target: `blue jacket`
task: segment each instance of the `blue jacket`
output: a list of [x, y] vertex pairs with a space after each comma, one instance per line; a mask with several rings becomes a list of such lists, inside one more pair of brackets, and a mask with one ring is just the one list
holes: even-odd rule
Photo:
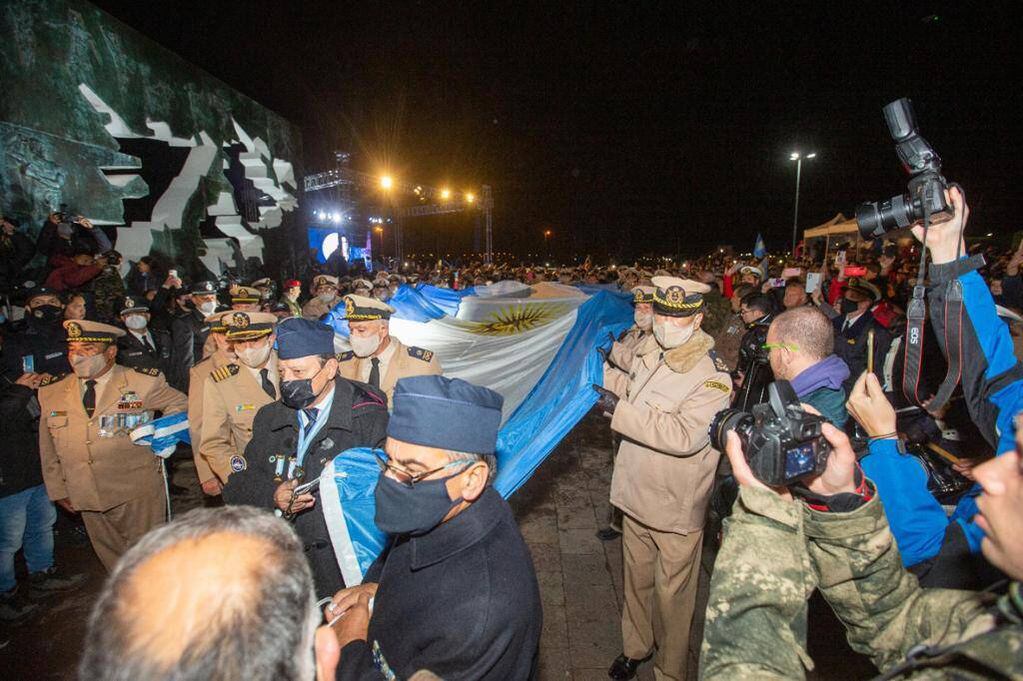
[[[1023, 368], [1014, 355], [1012, 342], [1007, 326], [997, 315], [992, 295], [976, 269], [985, 263], [981, 255], [931, 267], [929, 273], [932, 287], [928, 294], [932, 325], [945, 356], [945, 284], [957, 277], [963, 288], [962, 371], [961, 383], [971, 417], [998, 455], [1015, 448], [1015, 432], [1013, 417], [1023, 406]], [[981, 490], [977, 485], [961, 498], [954, 512], [948, 517], [926, 487], [927, 479], [922, 467], [913, 457], [900, 454], [893, 440], [873, 441], [862, 464], [865, 473], [876, 485], [904, 563], [907, 567], [935, 557], [941, 548], [950, 523], [959, 524], [972, 552], [979, 552], [983, 533], [973, 520], [977, 512], [976, 499]]]

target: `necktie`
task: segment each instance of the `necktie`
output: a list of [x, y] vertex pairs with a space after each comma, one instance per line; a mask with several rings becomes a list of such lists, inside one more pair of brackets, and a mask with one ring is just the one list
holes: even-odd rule
[[378, 388], [380, 387], [380, 377], [379, 366], [380, 362], [379, 358], [373, 357], [371, 360], [372, 365], [368, 382], [372, 386]]
[[87, 415], [91, 418], [94, 412], [95, 408], [96, 394], [95, 389], [96, 381], [91, 379], [85, 382], [86, 388], [83, 397], [83, 402]]
[[308, 408], [302, 410], [307, 419], [307, 423], [304, 429], [304, 435], [307, 437], [315, 426], [319, 408]]
[[144, 345], [149, 352], [155, 353], [155, 348], [150, 339], [148, 334], [141, 337]]
[[265, 392], [275, 401], [277, 397], [276, 390], [272, 382], [269, 378], [269, 371], [267, 368], [263, 368], [260, 372], [262, 387]]

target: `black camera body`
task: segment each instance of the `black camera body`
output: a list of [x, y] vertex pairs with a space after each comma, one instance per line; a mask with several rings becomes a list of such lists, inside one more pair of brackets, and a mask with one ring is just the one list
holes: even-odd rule
[[788, 381], [778, 380], [768, 386], [768, 403], [754, 405], [748, 413], [737, 409], [724, 409], [715, 416], [710, 428], [711, 445], [723, 452], [725, 448], [727, 431], [734, 430], [742, 442], [747, 461], [756, 478], [770, 486], [788, 486], [809, 476], [820, 475], [824, 470], [832, 447], [822, 434], [822, 424], [827, 421], [822, 417], [805, 411]]
[[919, 134], [911, 102], [908, 98], [901, 98], [884, 106], [883, 113], [891, 135], [896, 144], [896, 152], [905, 170], [910, 176], [906, 193], [894, 196], [886, 201], [861, 204], [856, 211], [856, 219], [861, 236], [868, 240], [880, 237], [888, 232], [906, 228], [928, 215], [944, 213], [951, 215], [953, 211], [945, 199], [945, 191], [950, 185], [941, 174], [941, 158], [925, 139]]

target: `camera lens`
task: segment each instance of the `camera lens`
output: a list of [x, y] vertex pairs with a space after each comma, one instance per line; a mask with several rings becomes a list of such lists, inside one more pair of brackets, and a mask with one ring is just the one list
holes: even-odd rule
[[709, 433], [712, 447], [721, 452], [725, 451], [727, 431], [735, 430], [741, 439], [745, 440], [753, 420], [752, 416], [746, 412], [736, 409], [724, 409], [716, 414], [710, 426]]
[[861, 204], [856, 211], [856, 220], [861, 236], [867, 240], [878, 238], [891, 231], [906, 228], [916, 220], [912, 199], [907, 195], [898, 195], [882, 202], [874, 202]]

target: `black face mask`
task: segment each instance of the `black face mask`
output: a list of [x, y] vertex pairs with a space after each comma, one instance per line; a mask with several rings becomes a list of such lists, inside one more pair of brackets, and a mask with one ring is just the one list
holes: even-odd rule
[[425, 534], [440, 524], [451, 509], [462, 501], [461, 497], [453, 501], [449, 498], [445, 482], [462, 473], [464, 469], [448, 477], [436, 480], [425, 480], [417, 483], [411, 488], [381, 474], [378, 480], [374, 495], [376, 504], [375, 523], [379, 529], [389, 534], [399, 535], [403, 534], [418, 535]]
[[287, 407], [297, 410], [304, 409], [316, 399], [319, 393], [314, 392], [312, 385], [312, 380], [320, 373], [318, 372], [311, 378], [288, 381], [282, 381], [280, 384], [281, 400]]
[[840, 310], [842, 314], [847, 315], [854, 313], [858, 310], [858, 303], [852, 300], [845, 298], [843, 298], [840, 304]]
[[43, 325], [51, 325], [60, 321], [62, 316], [62, 308], [49, 304], [45, 304], [32, 309], [32, 316], [36, 323]]

